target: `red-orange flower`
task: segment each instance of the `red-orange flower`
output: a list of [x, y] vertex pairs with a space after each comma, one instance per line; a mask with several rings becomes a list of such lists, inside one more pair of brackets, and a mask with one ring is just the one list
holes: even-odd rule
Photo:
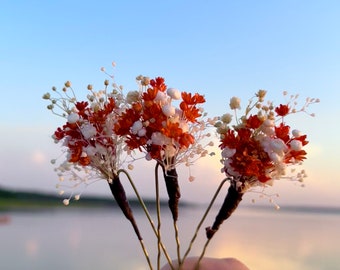
[[195, 139], [193, 135], [189, 133], [182, 133], [179, 138], [179, 142], [183, 147], [187, 148], [195, 142]]
[[247, 119], [246, 126], [247, 128], [256, 129], [263, 123], [263, 119], [262, 121], [257, 115], [252, 115]]
[[285, 116], [289, 113], [289, 109], [288, 105], [284, 105], [280, 104], [279, 106], [275, 108], [275, 112], [276, 112], [278, 116]]
[[165, 81], [164, 78], [160, 77], [156, 77], [155, 79], [151, 80], [150, 79], [150, 84], [153, 88], [163, 92], [166, 91], [166, 87], [167, 88], [164, 82]]
[[301, 141], [301, 142], [304, 147], [307, 143], [308, 145], [308, 141], [306, 140], [307, 136], [308, 135], [301, 135], [303, 136], [296, 137], [293, 139]]
[[200, 110], [195, 106], [198, 104], [206, 102], [204, 96], [200, 95], [201, 94], [195, 93], [193, 96], [191, 93], [183, 92], [181, 94], [183, 100], [180, 104], [180, 107], [183, 112], [184, 117], [189, 121], [191, 122], [195, 122], [197, 118], [201, 116]]
[[191, 93], [183, 92], [181, 94], [184, 104], [185, 102], [188, 105], [194, 105], [202, 103], [206, 102], [204, 96], [200, 95], [201, 94], [195, 93], [193, 96]]
[[284, 124], [285, 123], [280, 123], [280, 125], [275, 127], [275, 133], [277, 137], [278, 138], [282, 139], [285, 143], [289, 141], [290, 139], [289, 133], [290, 129], [290, 127], [289, 126]]
[[218, 146], [222, 149], [226, 147], [233, 149], [236, 149], [238, 145], [239, 141], [239, 136], [238, 138], [235, 134], [237, 133], [233, 130], [229, 129], [228, 130], [223, 136], [220, 141], [221, 141], [221, 144]]
[[163, 134], [169, 138], [173, 138], [176, 139], [180, 137], [183, 132], [181, 128], [179, 127], [179, 123], [173, 123], [169, 122], [163, 129]]

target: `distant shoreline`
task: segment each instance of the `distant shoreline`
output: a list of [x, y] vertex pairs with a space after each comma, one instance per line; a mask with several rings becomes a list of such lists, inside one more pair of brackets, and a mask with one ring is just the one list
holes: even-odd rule
[[[23, 210], [43, 210], [49, 208], [65, 207], [62, 201], [66, 197], [42, 192], [26, 191], [16, 191], [6, 188], [0, 187], [0, 212], [6, 211]], [[85, 195], [78, 200], [71, 200], [69, 205], [66, 207], [79, 208], [115, 207], [119, 207], [112, 196], [112, 198], [103, 196]], [[333, 214], [340, 215], [340, 207], [324, 206], [285, 205], [278, 211], [294, 213], [327, 214]], [[267, 210], [272, 208], [270, 206], [261, 204], [253, 204], [249, 205], [241, 205], [242, 208], [258, 210]], [[143, 199], [144, 202], [148, 209], [155, 209], [156, 205], [154, 199]], [[137, 210], [140, 209], [140, 204], [138, 200], [134, 198], [129, 199], [129, 205]], [[180, 207], [206, 207], [206, 205], [202, 206], [201, 204], [189, 203], [181, 201]], [[167, 201], [162, 199], [161, 204], [162, 207], [167, 205]]]
[[[16, 191], [0, 187], [0, 211], [8, 210], [27, 209], [40, 209], [54, 207], [66, 207], [62, 202], [64, 198], [67, 198], [67, 195], [60, 196], [46, 193], [42, 192], [26, 191]], [[67, 207], [116, 207], [118, 206], [113, 197], [96, 196], [92, 195], [84, 195], [78, 200], [72, 199]], [[144, 203], [145, 203], [147, 207], [152, 208], [156, 206], [154, 200], [150, 199], [144, 199]], [[133, 207], [140, 207], [139, 201], [136, 199], [129, 199], [129, 204]], [[168, 203], [165, 201], [161, 201], [162, 206]]]

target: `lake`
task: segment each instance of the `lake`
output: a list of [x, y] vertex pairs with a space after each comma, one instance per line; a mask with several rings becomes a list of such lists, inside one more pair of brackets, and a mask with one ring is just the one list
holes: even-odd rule
[[[121, 269], [136, 270], [148, 269], [144, 255], [129, 223], [115, 207], [93, 208], [82, 208], [62, 207], [60, 208], [31, 211], [20, 211], [0, 212], [0, 269], [7, 270], [51, 270], [70, 269], [93, 270]], [[275, 269], [294, 270], [335, 270], [340, 269], [340, 212], [327, 209], [295, 208], [282, 208], [278, 211], [271, 206], [264, 207], [248, 206], [239, 208], [230, 219], [224, 222], [220, 230], [213, 238], [207, 250], [206, 256], [219, 257], [235, 257], [242, 261], [252, 270], [271, 270]], [[180, 230], [181, 252], [184, 253], [200, 218], [205, 209], [201, 207], [185, 207], [180, 209], [180, 215], [178, 226]], [[155, 237], [142, 211], [133, 210], [152, 261], [156, 265], [157, 250]], [[169, 212], [165, 208], [162, 214], [162, 236], [168, 251], [172, 257], [176, 258], [176, 249], [173, 227]], [[214, 209], [204, 224], [198, 236], [197, 241], [192, 250], [191, 255], [196, 256], [200, 254], [201, 248], [205, 241], [204, 228], [211, 224], [216, 211]], [[162, 256], [162, 265], [166, 262]]]

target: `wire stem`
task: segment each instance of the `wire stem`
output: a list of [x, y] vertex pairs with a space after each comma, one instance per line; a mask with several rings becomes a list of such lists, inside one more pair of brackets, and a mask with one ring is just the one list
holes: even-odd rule
[[210, 242], [211, 238], [209, 240], [208, 238], [205, 244], [201, 254], [198, 260], [197, 261], [195, 268], [195, 270], [199, 270], [199, 265], [201, 261], [205, 254], [207, 248]]
[[148, 263], [150, 270], [154, 270], [153, 269], [150, 259], [149, 255], [145, 246], [143, 240], [139, 240], [140, 243], [143, 251]]
[[177, 250], [177, 252], [178, 264], [181, 265], [181, 261], [180, 248], [179, 230], [178, 231], [177, 221], [174, 220], [173, 225], [174, 225], [175, 235]]
[[155, 168], [155, 182], [156, 196], [156, 200], [157, 218], [157, 245], [158, 249], [157, 260], [157, 269], [159, 270], [160, 268], [160, 257], [161, 253], [160, 250], [161, 245], [160, 245], [162, 241], [161, 240], [161, 218], [160, 203], [159, 188], [158, 171], [159, 164], [157, 163], [156, 167]]
[[223, 179], [216, 191], [210, 203], [198, 225], [193, 236], [186, 252], [182, 260], [182, 265], [190, 252], [194, 242], [195, 242], [196, 238], [201, 227], [215, 201], [221, 189], [225, 183], [228, 179], [229, 178], [224, 178], [226, 179]]
[[[128, 172], [123, 169], [119, 169], [121, 170], [118, 170], [117, 174], [124, 173], [127, 177], [132, 187], [141, 206], [152, 228], [157, 238], [158, 236], [158, 234], [156, 228], [149, 212], [146, 206], [137, 189], [133, 181]], [[171, 260], [169, 255], [164, 245], [161, 242], [161, 247], [171, 269], [174, 270], [174, 268], [172, 264], [172, 260]]]

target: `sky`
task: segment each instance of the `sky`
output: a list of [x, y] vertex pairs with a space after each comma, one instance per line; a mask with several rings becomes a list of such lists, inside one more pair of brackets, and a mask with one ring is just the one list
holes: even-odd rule
[[[320, 98], [321, 102], [312, 106], [309, 111], [316, 114], [315, 118], [304, 114], [292, 117], [292, 125], [307, 135], [310, 142], [307, 148], [308, 155], [304, 165], [308, 175], [303, 188], [294, 183], [282, 180], [266, 191], [270, 194], [280, 193], [276, 201], [281, 205], [290, 204], [340, 206], [340, 184], [338, 151], [340, 127], [337, 120], [340, 115], [340, 75], [340, 21], [339, 17], [340, 3], [335, 1], [168, 1], [3, 1], [0, 13], [0, 84], [1, 96], [0, 119], [0, 186], [22, 190], [33, 190], [55, 192], [55, 186], [58, 180], [50, 160], [60, 155], [61, 147], [54, 144], [51, 135], [57, 127], [63, 125], [63, 120], [50, 113], [42, 96], [54, 86], [61, 88], [66, 80], [70, 80], [78, 97], [86, 95], [86, 85], [93, 84], [98, 90], [107, 77], [99, 69], [104, 67], [111, 72], [112, 60], [118, 65], [112, 70], [116, 82], [124, 86], [127, 91], [136, 89], [135, 77], [140, 74], [152, 77], [163, 76], [168, 85], [184, 91], [203, 93], [207, 101], [204, 107], [210, 116], [219, 116], [228, 111], [229, 99], [233, 96], [240, 97], [243, 105], [259, 89], [267, 90], [269, 99], [278, 103], [284, 101], [281, 93], [285, 90], [292, 94], [299, 94], [302, 104], [306, 97]], [[195, 182], [188, 182], [188, 168], [179, 169], [183, 200], [204, 202], [209, 200], [223, 178], [217, 154], [215, 158], [201, 161], [191, 169], [196, 178]], [[153, 166], [151, 162], [146, 164], [137, 164], [131, 174], [142, 195], [154, 196]], [[110, 195], [106, 184], [103, 180], [86, 188], [86, 194]], [[244, 201], [258, 200], [258, 193], [246, 194]]]

